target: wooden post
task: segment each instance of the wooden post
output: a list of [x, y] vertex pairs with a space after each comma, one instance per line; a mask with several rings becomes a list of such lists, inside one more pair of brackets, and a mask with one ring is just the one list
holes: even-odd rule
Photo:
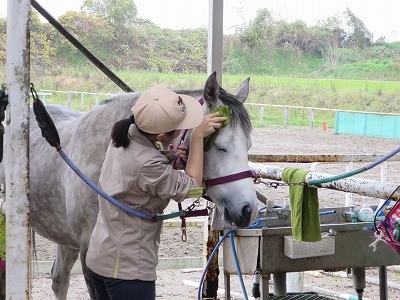
[[310, 128], [313, 129], [314, 127], [314, 114], [312, 109], [308, 109], [308, 112], [310, 124]]
[[287, 127], [288, 125], [289, 109], [290, 108], [286, 107], [284, 109], [284, 127]]

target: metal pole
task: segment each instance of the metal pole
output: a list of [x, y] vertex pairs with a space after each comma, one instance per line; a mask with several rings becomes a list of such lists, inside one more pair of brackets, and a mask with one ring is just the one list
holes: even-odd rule
[[209, 13], [208, 36], [208, 56], [207, 73], [210, 74], [216, 70], [217, 76], [217, 80], [220, 85], [222, 84], [222, 54], [223, 32], [223, 0], [209, 0]]
[[[223, 0], [209, 0], [209, 13], [208, 36], [208, 58], [207, 71], [209, 75], [215, 71], [219, 85], [222, 83], [222, 52], [223, 30]], [[218, 255], [216, 255], [208, 270], [207, 271], [205, 281], [203, 285], [202, 298], [211, 299], [217, 299], [218, 281], [219, 270], [218, 261]], [[217, 230], [211, 229], [211, 221], [210, 217], [206, 217], [204, 224], [205, 237], [205, 257], [208, 258], [211, 254], [219, 240], [219, 231]]]
[[29, 216], [28, 188], [29, 168], [29, 89], [30, 75], [29, 71], [30, 57], [29, 31], [30, 9], [30, 0], [8, 0], [7, 23], [7, 79], [8, 93], [10, 106], [8, 110], [7, 129], [6, 133], [8, 142], [6, 146], [6, 158], [5, 162], [7, 214], [6, 259], [7, 266], [6, 275], [6, 299], [29, 299], [31, 294], [30, 276], [31, 272], [30, 255]]

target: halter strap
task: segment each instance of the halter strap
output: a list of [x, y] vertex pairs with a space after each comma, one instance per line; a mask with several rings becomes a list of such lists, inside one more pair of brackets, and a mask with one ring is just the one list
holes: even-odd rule
[[257, 178], [257, 173], [253, 170], [246, 170], [248, 171], [244, 171], [237, 173], [229, 175], [211, 179], [205, 179], [204, 182], [205, 186], [208, 187], [227, 183], [251, 177], [252, 178]]

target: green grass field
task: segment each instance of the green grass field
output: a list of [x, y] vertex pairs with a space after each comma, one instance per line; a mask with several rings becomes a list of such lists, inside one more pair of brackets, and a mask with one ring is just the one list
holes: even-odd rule
[[[400, 82], [388, 81], [327, 79], [280, 77], [253, 75], [227, 75], [223, 76], [222, 85], [227, 91], [234, 94], [243, 80], [250, 76], [250, 94], [246, 103], [252, 103], [336, 109], [392, 113], [400, 113]], [[58, 74], [31, 74], [31, 79], [37, 90], [70, 91], [76, 91], [96, 93], [119, 93], [123, 92], [101, 72], [93, 68], [64, 70]], [[156, 85], [164, 85], [174, 89], [202, 89], [207, 78], [207, 74], [177, 74], [142, 72], [117, 72], [117, 75], [133, 89], [140, 92]], [[283, 108], [277, 108], [265, 107], [263, 123], [260, 122], [260, 108], [247, 105], [255, 127], [283, 124]], [[309, 126], [309, 112], [305, 109], [289, 109], [288, 125]], [[95, 105], [95, 95], [84, 95], [83, 102], [80, 94], [74, 94], [71, 99], [71, 107], [80, 110], [87, 110]], [[330, 127], [334, 126], [334, 112], [314, 111], [315, 127], [325, 123]], [[67, 104], [67, 94], [54, 93], [46, 99], [48, 103]], [[5, 81], [5, 71], [0, 69], [0, 83]], [[99, 101], [108, 98], [108, 96], [99, 96]]]

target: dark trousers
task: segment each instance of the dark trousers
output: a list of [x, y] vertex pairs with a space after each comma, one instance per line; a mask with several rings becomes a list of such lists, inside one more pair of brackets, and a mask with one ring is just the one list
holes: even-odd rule
[[96, 300], [155, 300], [155, 281], [127, 280], [116, 279], [112, 278], [104, 277], [90, 270], [91, 277], [95, 290], [96, 296]]

